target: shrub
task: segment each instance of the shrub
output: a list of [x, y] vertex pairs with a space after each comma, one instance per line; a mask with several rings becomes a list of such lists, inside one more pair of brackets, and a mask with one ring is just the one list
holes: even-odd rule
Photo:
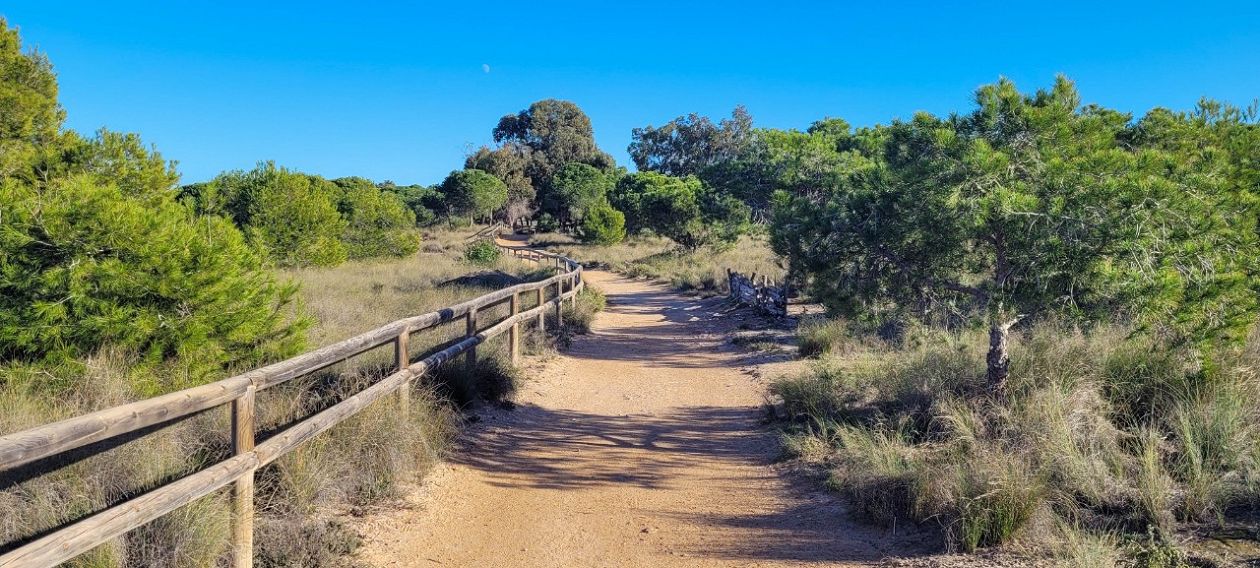
[[491, 265], [495, 263], [500, 259], [502, 252], [492, 241], [486, 240], [478, 240], [466, 246], [464, 254], [465, 259], [476, 264], [487, 265]]
[[[804, 374], [780, 379], [771, 387], [785, 409], [784, 451], [830, 470], [829, 483], [855, 503], [856, 510], [876, 522], [889, 523], [896, 519], [939, 522], [947, 541], [964, 550], [1010, 543], [1030, 528], [1028, 545], [1047, 548], [1068, 565], [1117, 565], [1121, 559], [1174, 564], [1183, 561], [1179, 520], [1192, 522], [1242, 520], [1257, 500], [1257, 449], [1260, 445], [1260, 384], [1253, 371], [1257, 355], [1250, 349], [1217, 354], [1203, 365], [1200, 354], [1173, 348], [1120, 327], [1101, 327], [1085, 332], [1046, 321], [1021, 334], [1005, 397], [986, 395], [983, 337], [979, 331], [907, 337], [899, 346], [850, 344], [856, 350], [825, 358]], [[1047, 540], [1045, 529], [1058, 523], [1062, 536], [1058, 543]], [[1149, 544], [1137, 548], [1118, 545], [1121, 541], [1139, 542], [1149, 530]], [[1102, 528], [1116, 533], [1087, 533]]]
[[251, 241], [263, 248], [276, 263], [282, 266], [332, 266], [345, 261], [348, 253], [341, 239], [347, 225], [337, 209], [338, 187], [323, 179], [278, 167], [272, 162], [264, 162], [249, 172], [235, 171], [221, 174], [208, 183], [187, 186], [182, 189], [182, 199], [192, 203], [199, 213], [228, 216], [245, 232]]
[[554, 232], [559, 229], [559, 222], [555, 217], [548, 213], [543, 213], [535, 220], [535, 228], [537, 232], [545, 233]]
[[420, 237], [415, 228], [416, 222], [415, 215], [396, 194], [383, 192], [364, 180], [343, 190], [338, 207], [347, 223], [341, 239], [346, 245], [349, 258], [354, 259], [377, 257], [404, 257], [418, 252]]
[[561, 333], [570, 334], [575, 333], [579, 334], [588, 333], [596, 314], [604, 309], [606, 305], [606, 296], [599, 290], [587, 284], [577, 295], [576, 300], [573, 304], [566, 303], [562, 310], [564, 328]]
[[500, 402], [508, 400], [517, 390], [521, 377], [520, 371], [502, 356], [482, 354], [478, 359], [475, 367], [470, 369], [462, 356], [444, 364], [432, 375], [440, 393], [461, 407], [473, 405], [479, 402]]
[[798, 327], [797, 332], [799, 344], [799, 354], [803, 357], [817, 357], [831, 353], [844, 344], [850, 337], [848, 327], [843, 320], [809, 319], [801, 322]]
[[303, 344], [303, 331], [309, 321], [292, 316], [295, 286], [280, 283], [265, 269], [257, 252], [246, 244], [240, 232], [220, 218], [197, 218], [171, 199], [147, 202], [123, 194], [118, 188], [79, 177], [38, 190], [12, 183], [0, 185], [0, 215], [5, 219], [0, 238], [0, 358], [64, 362], [90, 354], [108, 344], [135, 352], [150, 366], [178, 357], [186, 373], [175, 374], [152, 391], [166, 391], [202, 381], [227, 368], [253, 365], [296, 353]]
[[585, 242], [598, 245], [613, 245], [621, 242], [626, 237], [625, 224], [625, 215], [609, 206], [604, 205], [589, 210], [581, 223], [580, 237]]

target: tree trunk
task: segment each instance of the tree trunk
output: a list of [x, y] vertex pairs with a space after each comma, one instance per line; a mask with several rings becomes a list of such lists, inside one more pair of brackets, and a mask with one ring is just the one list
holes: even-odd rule
[[991, 326], [989, 334], [989, 348], [986, 359], [987, 365], [987, 378], [990, 392], [998, 396], [1004, 396], [1006, 390], [1010, 364], [1009, 351], [1009, 342], [1010, 328], [1019, 320], [1013, 320], [1005, 323], [995, 323]]

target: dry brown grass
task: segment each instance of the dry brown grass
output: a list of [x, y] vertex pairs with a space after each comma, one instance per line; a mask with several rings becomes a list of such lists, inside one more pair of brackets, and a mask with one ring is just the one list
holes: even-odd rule
[[788, 455], [828, 471], [831, 485], [851, 498], [857, 510], [877, 523], [921, 522], [940, 527], [944, 542], [963, 550], [1002, 545], [1053, 557], [1064, 565], [1162, 565], [1195, 555], [1193, 546], [1181, 551], [1186, 536], [1225, 523], [1249, 522], [1260, 500], [1260, 415], [1256, 337], [1241, 351], [1215, 353], [1206, 366], [1191, 353], [1115, 326], [1085, 332], [1047, 322], [1019, 334], [1013, 347], [1010, 389], [1004, 397], [989, 397], [984, 388], [984, 334], [977, 330], [955, 333], [918, 329], [895, 345], [864, 339], [838, 322], [813, 324], [802, 331], [823, 355], [810, 372], [778, 381], [773, 387], [787, 417], [783, 444]]

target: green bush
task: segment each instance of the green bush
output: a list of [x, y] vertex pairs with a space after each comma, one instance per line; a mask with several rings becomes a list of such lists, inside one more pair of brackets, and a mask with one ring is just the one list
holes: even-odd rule
[[114, 185], [99, 185], [87, 177], [78, 177], [38, 190], [12, 182], [0, 186], [0, 275], [0, 359], [63, 362], [88, 355], [107, 345], [135, 352], [149, 365], [177, 358], [187, 377], [156, 387], [161, 391], [183, 386], [179, 381], [197, 382], [225, 368], [249, 366], [298, 352], [307, 320], [292, 317], [295, 286], [280, 283], [266, 270], [259, 255], [230, 223], [218, 217], [196, 217], [170, 198], [156, 202], [126, 195]]
[[337, 180], [345, 189], [339, 201], [338, 207], [347, 224], [341, 240], [347, 245], [349, 259], [359, 259], [377, 257], [405, 257], [416, 253], [419, 249], [420, 236], [415, 228], [416, 220], [415, 213], [395, 194], [382, 191], [364, 180], [348, 187], [343, 180]]
[[581, 223], [580, 238], [585, 242], [598, 245], [613, 245], [621, 242], [626, 237], [625, 222], [625, 215], [609, 206], [604, 205], [589, 210]]
[[465, 259], [476, 264], [487, 265], [492, 265], [500, 259], [502, 252], [491, 240], [478, 240], [466, 246], [464, 254]]
[[555, 217], [548, 213], [543, 213], [536, 218], [535, 227], [536, 232], [543, 233], [548, 233], [557, 231], [559, 228], [559, 223]]
[[278, 167], [272, 162], [265, 162], [249, 172], [239, 171], [222, 173], [208, 183], [182, 187], [181, 198], [193, 205], [200, 214], [224, 215], [233, 220], [254, 244], [264, 249], [273, 261], [282, 266], [332, 266], [344, 262], [349, 255], [341, 239], [348, 226], [337, 208], [338, 187], [323, 179]]

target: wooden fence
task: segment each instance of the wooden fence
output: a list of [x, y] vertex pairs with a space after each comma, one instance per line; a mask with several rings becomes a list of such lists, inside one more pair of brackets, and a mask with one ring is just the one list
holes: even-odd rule
[[756, 283], [759, 276], [755, 273], [750, 277], [728, 269], [729, 297], [742, 304], [755, 307], [768, 314], [778, 317], [787, 317], [787, 307], [788, 289], [786, 283], [776, 286], [775, 281], [763, 275], [760, 286]]
[[[516, 257], [555, 265], [559, 273], [543, 280], [511, 286], [447, 308], [401, 320], [287, 360], [220, 381], [76, 417], [0, 437], [0, 475], [56, 458], [76, 450], [100, 453], [89, 446], [127, 435], [142, 436], [186, 418], [223, 405], [231, 405], [232, 457], [72, 523], [50, 531], [0, 556], [0, 568], [55, 566], [225, 486], [234, 484], [232, 499], [233, 517], [233, 567], [242, 568], [252, 566], [254, 472], [387, 395], [396, 395], [405, 412], [411, 383], [457, 355], [466, 355], [468, 365], [476, 365], [476, 346], [507, 331], [512, 361], [519, 359], [521, 323], [532, 320], [543, 327], [546, 308], [554, 308], [558, 320], [564, 300], [576, 301], [576, 295], [584, 286], [580, 265], [569, 258], [540, 251], [502, 247]], [[395, 371], [366, 389], [255, 444], [255, 395], [261, 391], [391, 343], [395, 346]], [[464, 339], [411, 363], [407, 344], [412, 334], [460, 318], [467, 321]], [[489, 328], [478, 331], [478, 313], [505, 302], [510, 304], [510, 314]], [[519, 311], [521, 294], [534, 293], [538, 306], [526, 311]], [[556, 293], [549, 301], [544, 298], [552, 286]]]

